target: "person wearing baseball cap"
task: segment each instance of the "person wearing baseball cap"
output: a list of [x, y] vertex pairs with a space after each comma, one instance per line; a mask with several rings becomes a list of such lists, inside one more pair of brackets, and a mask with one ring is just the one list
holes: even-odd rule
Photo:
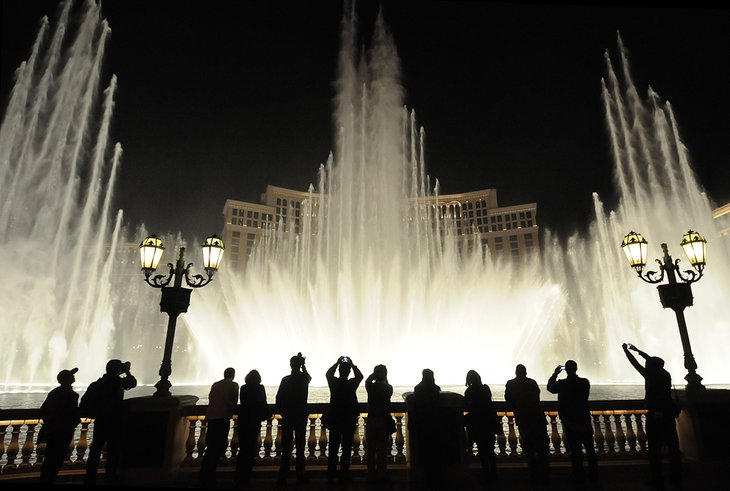
[[40, 410], [40, 414], [43, 424], [38, 435], [38, 443], [46, 444], [40, 475], [40, 481], [47, 484], [52, 484], [55, 480], [73, 438], [75, 429], [80, 421], [78, 410], [78, 402], [79, 396], [72, 388], [78, 368], [62, 369], [56, 376], [60, 386], [50, 391]]

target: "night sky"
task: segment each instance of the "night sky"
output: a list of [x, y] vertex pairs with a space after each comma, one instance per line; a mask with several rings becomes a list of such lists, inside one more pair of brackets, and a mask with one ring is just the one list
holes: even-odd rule
[[[605, 74], [604, 50], [616, 51], [617, 29], [628, 47], [633, 74], [642, 95], [648, 84], [673, 104], [695, 171], [717, 205], [730, 201], [730, 120], [729, 11], [693, 8], [473, 2], [383, 2], [382, 9], [400, 54], [407, 106], [414, 109], [427, 134], [426, 160], [429, 175], [439, 178], [444, 194], [496, 187], [501, 205], [538, 202], [538, 223], [563, 235], [585, 229], [592, 216], [592, 192], [598, 192], [611, 209], [616, 204], [611, 159], [599, 82]], [[113, 31], [105, 60], [106, 79], [116, 73], [119, 85], [112, 133], [125, 149], [115, 206], [124, 209], [126, 224], [145, 223], [152, 232], [181, 231], [188, 240], [222, 230], [222, 209], [226, 198], [257, 202], [268, 184], [305, 190], [333, 146], [332, 109], [342, 7], [341, 1], [295, 2], [105, 0], [101, 6]], [[27, 57], [42, 14], [55, 18], [57, 1], [3, 0], [0, 96], [4, 112], [15, 68]], [[357, 6], [363, 30], [369, 32], [380, 2], [363, 1]]]

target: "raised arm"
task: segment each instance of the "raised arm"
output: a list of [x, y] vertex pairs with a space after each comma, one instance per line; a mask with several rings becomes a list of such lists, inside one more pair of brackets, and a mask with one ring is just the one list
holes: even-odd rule
[[[634, 355], [630, 351], [628, 346], [625, 342], [622, 347], [627, 358], [635, 369], [643, 376], [645, 376], [645, 367], [640, 364], [636, 359]], [[643, 352], [636, 350], [641, 354]]]
[[548, 392], [555, 394], [559, 393], [558, 392], [557, 377], [562, 370], [562, 366], [558, 365], [552, 374], [549, 378], [547, 383], [547, 387]]
[[331, 385], [334, 381], [335, 379], [334, 375], [337, 368], [340, 362], [340, 358], [338, 358], [336, 362], [326, 371], [326, 378], [327, 382]]
[[355, 384], [357, 387], [361, 383], [363, 379], [363, 375], [362, 373], [357, 366], [353, 364], [352, 367], [354, 375]]

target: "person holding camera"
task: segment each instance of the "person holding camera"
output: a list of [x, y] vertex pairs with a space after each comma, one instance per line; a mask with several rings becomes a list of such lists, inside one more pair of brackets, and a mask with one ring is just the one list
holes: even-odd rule
[[98, 468], [103, 447], [107, 446], [105, 477], [105, 482], [112, 483], [116, 481], [120, 455], [122, 450], [124, 407], [123, 408], [124, 392], [137, 386], [137, 380], [131, 373], [131, 362], [127, 361], [123, 363], [117, 359], [107, 361], [106, 372], [101, 378], [90, 384], [80, 401], [80, 408], [81, 416], [94, 418], [93, 437], [86, 466], [85, 484], [96, 484]]
[[[648, 412], [646, 419], [646, 430], [653, 485], [658, 488], [663, 488], [663, 479], [661, 449], [662, 445], [668, 445], [672, 483], [676, 486], [681, 486], [682, 477], [681, 466], [681, 458], [675, 420], [680, 412], [680, 407], [672, 400], [671, 387], [672, 389], [671, 375], [664, 368], [664, 360], [658, 357], [651, 356], [629, 343], [625, 343], [621, 346], [627, 358], [632, 365], [645, 379], [645, 400]], [[645, 366], [641, 365], [631, 351], [635, 352], [645, 359]]]
[[[584, 447], [588, 463], [590, 480], [595, 482], [597, 478], [597, 458], [594, 446], [592, 422], [588, 402], [590, 391], [590, 380], [577, 376], [577, 362], [568, 359], [565, 364], [557, 366], [547, 382], [547, 390], [551, 393], [558, 395], [558, 409], [567, 447], [571, 455], [573, 477], [578, 481], [584, 481], [583, 456]], [[564, 370], [568, 376], [564, 379], [558, 380], [558, 375]]]
[[307, 402], [308, 394], [308, 386], [312, 378], [307, 371], [305, 364], [305, 358], [300, 352], [290, 359], [291, 374], [283, 377], [276, 395], [276, 406], [281, 417], [282, 449], [279, 473], [279, 484], [285, 484], [289, 470], [293, 444], [296, 443], [296, 471], [297, 483], [303, 483], [307, 480], [304, 475], [305, 469], [305, 461], [304, 452], [306, 445], [306, 433], [308, 418]]
[[[340, 480], [347, 480], [349, 476], [349, 467], [351, 458], [353, 441], [359, 415], [358, 402], [356, 391], [364, 377], [362, 373], [348, 356], [340, 356], [337, 360], [326, 372], [326, 377], [330, 392], [330, 404], [326, 419], [326, 426], [329, 431], [328, 462], [328, 478], [334, 478], [337, 470], [338, 452], [341, 446], [342, 451], [340, 459]], [[354, 378], [349, 378], [351, 370], [354, 374]], [[334, 377], [337, 370], [339, 377]]]

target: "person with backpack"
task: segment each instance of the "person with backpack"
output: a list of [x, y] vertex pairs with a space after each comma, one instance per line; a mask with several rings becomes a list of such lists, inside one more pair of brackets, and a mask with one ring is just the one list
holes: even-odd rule
[[105, 375], [90, 384], [80, 401], [80, 416], [94, 418], [93, 435], [86, 467], [85, 484], [90, 485], [96, 484], [101, 454], [105, 444], [107, 450], [104, 482], [108, 484], [116, 482], [122, 445], [124, 420], [124, 392], [137, 386], [137, 381], [130, 371], [132, 363], [128, 361], [123, 363], [117, 359], [107, 361]]

